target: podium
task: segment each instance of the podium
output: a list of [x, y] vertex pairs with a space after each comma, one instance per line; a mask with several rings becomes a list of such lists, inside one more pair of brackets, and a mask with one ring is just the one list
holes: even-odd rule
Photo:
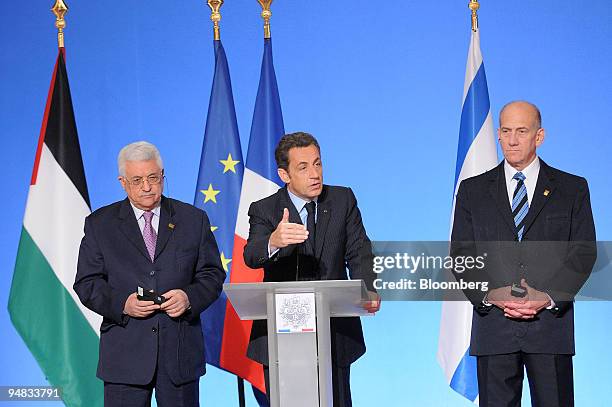
[[321, 280], [317, 281], [277, 282], [224, 284], [224, 290], [238, 315], [243, 320], [267, 319], [270, 388], [269, 393], [271, 407], [315, 407], [333, 407], [330, 317], [346, 317], [370, 315], [362, 306], [362, 302], [368, 300], [366, 286], [362, 280]]

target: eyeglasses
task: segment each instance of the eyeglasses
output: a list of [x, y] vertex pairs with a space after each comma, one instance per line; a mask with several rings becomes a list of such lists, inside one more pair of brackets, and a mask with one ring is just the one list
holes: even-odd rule
[[124, 178], [131, 186], [136, 186], [134, 187], [142, 186], [145, 180], [147, 181], [149, 185], [156, 185], [160, 183], [162, 181], [163, 177], [163, 173], [161, 174], [153, 174], [146, 177], [134, 177], [130, 179]]

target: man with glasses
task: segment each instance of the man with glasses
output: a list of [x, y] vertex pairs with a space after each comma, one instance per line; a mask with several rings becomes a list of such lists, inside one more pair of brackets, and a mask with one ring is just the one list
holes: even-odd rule
[[74, 289], [85, 306], [104, 317], [100, 330], [100, 350], [97, 376], [104, 381], [104, 406], [149, 406], [154, 388], [158, 406], [199, 406], [199, 377], [205, 373], [204, 345], [199, 315], [220, 295], [225, 275], [221, 265], [219, 253], [206, 213], [188, 204], [162, 196], [164, 173], [161, 156], [154, 145], [143, 141], [126, 145], [118, 155], [119, 180], [128, 198], [97, 210], [85, 219], [85, 234], [81, 243]]

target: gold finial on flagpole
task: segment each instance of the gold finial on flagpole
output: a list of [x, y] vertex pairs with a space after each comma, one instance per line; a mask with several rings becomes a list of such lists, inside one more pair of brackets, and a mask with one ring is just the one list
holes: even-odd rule
[[55, 5], [50, 9], [56, 17], [55, 25], [58, 30], [58, 47], [63, 48], [64, 46], [64, 35], [63, 30], [66, 25], [64, 18], [64, 16], [68, 10], [67, 6], [63, 0], [56, 0]]
[[478, 32], [478, 17], [477, 12], [480, 6], [478, 0], [470, 0], [469, 7], [471, 11], [471, 15], [472, 31], [476, 32], [477, 30]]
[[211, 16], [210, 18], [214, 25], [214, 40], [220, 40], [220, 31], [219, 22], [221, 19], [221, 15], [219, 11], [223, 3], [223, 0], [208, 0], [207, 3], [211, 10]]
[[270, 32], [270, 18], [272, 14], [270, 10], [270, 7], [273, 0], [257, 0], [260, 5], [261, 5], [262, 9], [261, 17], [264, 19], [264, 38], [268, 39], [269, 38], [271, 37]]

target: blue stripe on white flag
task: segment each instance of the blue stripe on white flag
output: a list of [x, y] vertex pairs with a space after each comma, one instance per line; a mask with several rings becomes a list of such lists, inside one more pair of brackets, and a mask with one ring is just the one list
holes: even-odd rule
[[[476, 30], [472, 35], [467, 64], [458, 145], [453, 197], [461, 180], [475, 176], [493, 168], [497, 165], [497, 152], [490, 109], [487, 81], [480, 48], [479, 34]], [[470, 331], [473, 308], [469, 302], [444, 302], [442, 309], [438, 358], [451, 388], [473, 403], [478, 401], [477, 367], [476, 358], [469, 355]], [[453, 199], [453, 210], [456, 203]]]
[[488, 95], [488, 89], [484, 65], [482, 62], [469, 88], [463, 105], [461, 117], [455, 176], [454, 191], [456, 191], [457, 185], [462, 168], [469, 149], [473, 141], [480, 131], [490, 110], [490, 103]]
[[476, 358], [469, 355], [469, 347], [455, 371], [451, 380], [450, 385], [451, 388], [471, 401], [474, 401], [478, 395], [478, 385], [477, 380], [472, 380], [477, 377], [477, 371]]

